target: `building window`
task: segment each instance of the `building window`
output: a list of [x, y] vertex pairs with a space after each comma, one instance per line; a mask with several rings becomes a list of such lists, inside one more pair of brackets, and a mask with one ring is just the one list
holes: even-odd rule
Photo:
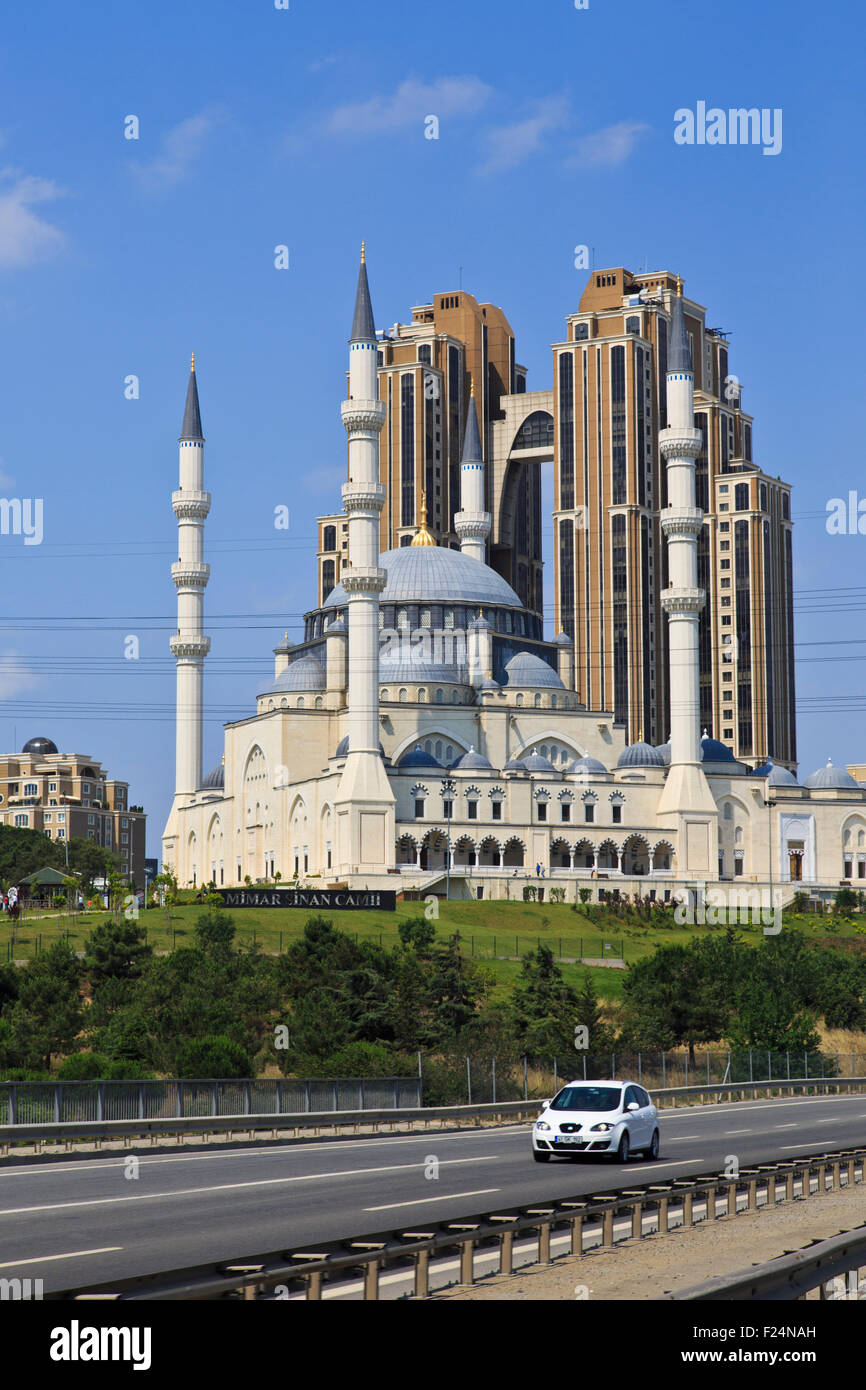
[[422, 798], [416, 798], [414, 803], [415, 811], [415, 818], [419, 819], [424, 817], [425, 809], [425, 800]]
[[622, 806], [616, 803], [612, 805], [612, 823], [619, 824], [622, 822]]
[[16, 814], [14, 818], [14, 824], [18, 827], [26, 827], [29, 823], [29, 816], [25, 814]]
[[584, 803], [584, 813], [585, 823], [594, 823], [595, 817], [595, 805], [591, 802]]
[[502, 803], [498, 801], [494, 801], [492, 804], [492, 819], [498, 821], [502, 821]]
[[405, 373], [401, 378], [401, 522], [402, 526], [413, 526], [415, 521], [415, 392], [413, 376]]
[[749, 488], [748, 484], [738, 484], [735, 488], [735, 510], [739, 511], [748, 510], [749, 506]]
[[561, 803], [561, 818], [562, 822], [567, 823], [571, 821], [571, 803]]
[[38, 796], [38, 783], [24, 783], [24, 796]]
[[538, 818], [539, 822], [547, 822], [547, 804], [544, 802], [537, 802], [537, 808]]
[[59, 823], [65, 822], [66, 818], [66, 813], [58, 813], [57, 818]]
[[447, 819], [451, 819], [453, 815], [453, 802], [451, 799], [443, 800], [443, 816]]
[[467, 818], [475, 820], [477, 819], [478, 803], [476, 800], [470, 800], [467, 804]]

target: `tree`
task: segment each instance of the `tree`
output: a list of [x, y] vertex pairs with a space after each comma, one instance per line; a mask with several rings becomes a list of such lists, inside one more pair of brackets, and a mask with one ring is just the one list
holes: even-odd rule
[[148, 961], [152, 958], [153, 952], [146, 940], [145, 932], [136, 921], [123, 918], [117, 922], [101, 922], [90, 934], [85, 944], [85, 966], [93, 987], [98, 989], [108, 979], [128, 981], [140, 978]]
[[81, 887], [88, 896], [94, 892], [94, 880], [100, 878], [108, 880], [118, 873], [120, 867], [119, 860], [108, 850], [87, 839], [76, 837], [69, 840], [69, 867], [79, 875]]
[[625, 1043], [639, 1049], [665, 1049], [687, 1044], [693, 1062], [696, 1045], [720, 1040], [728, 1026], [734, 1005], [734, 992], [742, 955], [746, 950], [731, 928], [723, 937], [709, 936], [684, 944], [661, 946], [651, 955], [629, 965], [623, 985], [625, 1000], [623, 1036]]
[[64, 941], [56, 941], [48, 950], [34, 959], [20, 973], [17, 1000], [8, 1013], [11, 1047], [19, 1059], [18, 1065], [50, 1067], [52, 1054], [72, 1049], [83, 1024], [83, 1008], [80, 996], [81, 967], [76, 955]]
[[581, 1017], [577, 993], [565, 982], [561, 969], [555, 962], [551, 948], [540, 942], [536, 950], [528, 952], [522, 959], [520, 977], [514, 988], [511, 1003], [512, 1027], [517, 1044], [525, 1054], [553, 1056], [570, 1052], [574, 1047], [576, 1025], [586, 1021]]
[[215, 1035], [188, 1040], [182, 1043], [177, 1052], [176, 1074], [180, 1077], [220, 1079], [229, 1078], [248, 1078], [252, 1076], [252, 1060], [245, 1048], [224, 1035]]

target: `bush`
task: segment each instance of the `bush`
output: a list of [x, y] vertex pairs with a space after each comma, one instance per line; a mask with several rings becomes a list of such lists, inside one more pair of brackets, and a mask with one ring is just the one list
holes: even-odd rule
[[535, 885], [526, 885], [523, 889], [523, 902], [535, 902], [537, 894], [537, 890]]
[[179, 1046], [176, 1056], [176, 1073], [178, 1077], [215, 1079], [250, 1078], [253, 1074], [252, 1060], [245, 1048], [223, 1035], [187, 1040]]
[[557, 903], [562, 903], [565, 899], [565, 887], [552, 887], [550, 890], [550, 901]]
[[69, 1055], [61, 1064], [57, 1071], [57, 1080], [83, 1081], [107, 1079], [110, 1062], [104, 1055], [94, 1052], [86, 1051]]

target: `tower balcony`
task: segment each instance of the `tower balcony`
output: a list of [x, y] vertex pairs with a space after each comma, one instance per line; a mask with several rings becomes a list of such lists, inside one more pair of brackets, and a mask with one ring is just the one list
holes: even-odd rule
[[340, 581], [348, 595], [359, 594], [378, 594], [383, 590], [387, 581], [387, 572], [384, 568], [364, 566], [343, 567], [341, 572]]
[[706, 594], [705, 589], [671, 585], [668, 589], [662, 591], [660, 598], [661, 606], [670, 617], [699, 615], [705, 604]]
[[171, 565], [171, 575], [177, 589], [204, 589], [209, 581], [210, 573], [210, 567], [208, 563], [179, 560]]
[[361, 433], [378, 435], [383, 427], [387, 413], [386, 403], [380, 400], [350, 399], [341, 403], [341, 414], [344, 425], [348, 433]]
[[172, 506], [175, 516], [180, 520], [204, 520], [208, 515], [211, 504], [211, 493], [201, 491], [180, 489], [172, 493]]
[[386, 490], [384, 486], [374, 482], [361, 482], [349, 481], [342, 486], [341, 494], [345, 511], [349, 513], [354, 512], [371, 512], [380, 513], [386, 501]]
[[666, 460], [672, 459], [694, 459], [700, 454], [702, 447], [702, 435], [700, 431], [692, 427], [671, 425], [659, 432], [659, 449]]
[[198, 636], [177, 634], [170, 639], [170, 649], [177, 660], [201, 660], [207, 655], [210, 649], [210, 638], [203, 635]]
[[665, 536], [669, 538], [679, 536], [697, 536], [701, 530], [705, 516], [701, 508], [689, 506], [683, 506], [679, 507], [672, 505], [660, 511], [660, 523]]

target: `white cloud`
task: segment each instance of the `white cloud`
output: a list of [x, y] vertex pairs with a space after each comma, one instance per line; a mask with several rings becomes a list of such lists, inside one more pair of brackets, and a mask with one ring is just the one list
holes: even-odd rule
[[430, 83], [424, 83], [412, 78], [401, 83], [391, 95], [375, 96], [364, 102], [345, 104], [335, 109], [323, 124], [324, 133], [335, 136], [363, 136], [390, 133], [423, 121], [427, 115], [434, 115], [441, 119], [474, 115], [486, 104], [493, 90], [475, 76], [466, 76], [444, 77]]
[[37, 678], [27, 667], [19, 655], [15, 651], [7, 650], [0, 654], [0, 699], [10, 699], [22, 692], [33, 688], [37, 683]]
[[481, 167], [481, 172], [490, 173], [515, 167], [540, 150], [548, 133], [562, 127], [568, 119], [568, 100], [558, 95], [537, 103], [534, 113], [521, 120], [488, 132], [485, 138], [487, 157]]
[[13, 169], [5, 169], [0, 172], [0, 267], [17, 268], [42, 262], [55, 254], [65, 242], [64, 234], [33, 211], [36, 205], [54, 200], [62, 195], [62, 191], [50, 180], [23, 174]]
[[170, 129], [163, 138], [160, 153], [151, 160], [136, 167], [135, 172], [143, 184], [152, 191], [164, 191], [174, 187], [188, 177], [202, 152], [208, 137], [221, 118], [221, 114], [211, 111], [203, 111], [182, 121]]
[[644, 123], [622, 121], [581, 138], [577, 143], [576, 151], [567, 162], [570, 166], [589, 167], [615, 167], [625, 162], [635, 149], [639, 140], [652, 128]]

